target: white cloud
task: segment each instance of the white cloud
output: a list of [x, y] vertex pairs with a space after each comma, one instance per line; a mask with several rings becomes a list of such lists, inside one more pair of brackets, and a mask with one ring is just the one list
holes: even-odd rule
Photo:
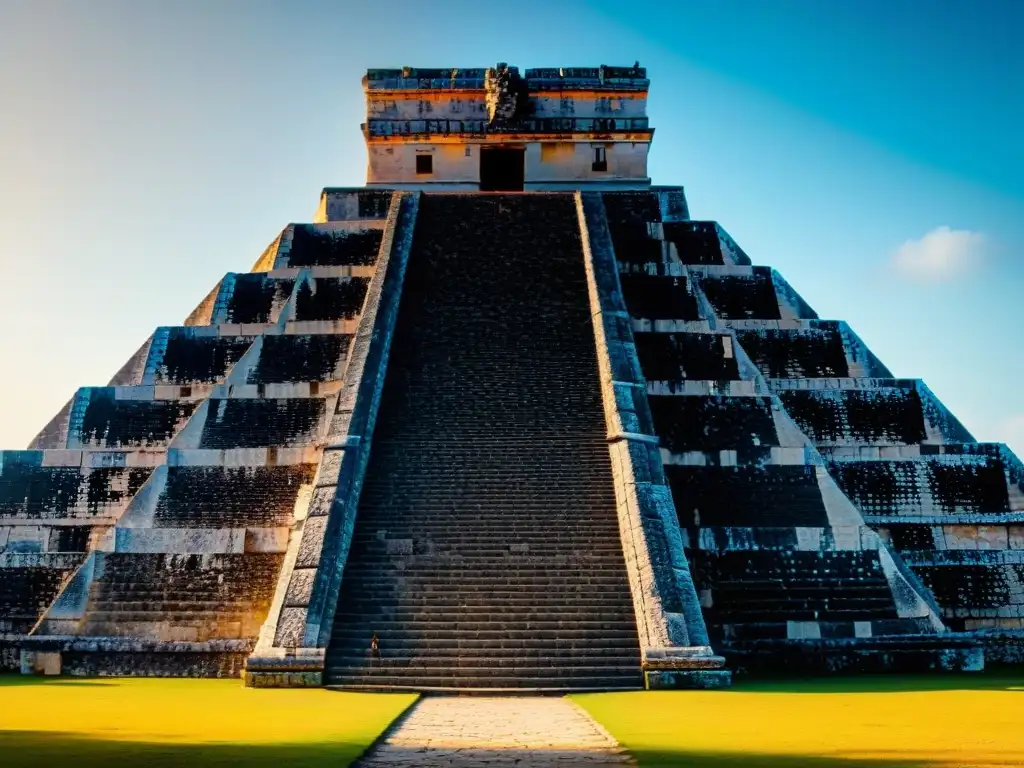
[[952, 280], [968, 272], [980, 263], [986, 243], [986, 237], [981, 233], [968, 230], [953, 230], [947, 226], [941, 226], [932, 230], [919, 239], [906, 241], [893, 255], [892, 262], [896, 269], [909, 279], [924, 282], [943, 282]]

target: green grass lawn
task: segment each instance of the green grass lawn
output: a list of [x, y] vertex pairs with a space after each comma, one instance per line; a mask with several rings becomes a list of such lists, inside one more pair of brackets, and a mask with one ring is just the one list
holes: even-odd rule
[[[707, 768], [930, 768], [1024, 766], [1024, 677], [977, 676], [873, 677], [774, 683], [742, 683], [730, 691], [586, 694], [573, 697], [637, 757], [641, 766], [703, 766]], [[345, 693], [322, 690], [248, 690], [235, 680], [25, 678], [3, 675], [0, 679], [0, 764], [6, 768], [59, 764], [80, 768], [115, 764], [153, 768], [183, 764], [195, 768], [240, 764], [277, 767], [347, 765], [414, 701], [416, 696]]]
[[286, 768], [294, 766], [347, 766], [417, 698], [413, 695], [344, 693], [317, 689], [297, 690], [247, 689], [237, 680], [23, 678], [19, 676], [0, 676], [0, 765], [9, 768], [46, 765], [64, 765], [81, 768], [104, 765], [141, 766], [145, 768], [186, 765], [195, 768], [240, 764]]
[[766, 768], [907, 768], [1024, 766], [1024, 677], [968, 676], [868, 677], [781, 683], [742, 683], [728, 691], [688, 691], [587, 694], [573, 697], [646, 766], [678, 766]]

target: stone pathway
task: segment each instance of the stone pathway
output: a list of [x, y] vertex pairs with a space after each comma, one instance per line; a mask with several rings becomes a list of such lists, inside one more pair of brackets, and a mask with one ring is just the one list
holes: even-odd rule
[[489, 766], [631, 766], [636, 764], [608, 733], [593, 721], [588, 714], [567, 699], [554, 697], [452, 697], [422, 698], [357, 765], [361, 768], [404, 766], [423, 768]]

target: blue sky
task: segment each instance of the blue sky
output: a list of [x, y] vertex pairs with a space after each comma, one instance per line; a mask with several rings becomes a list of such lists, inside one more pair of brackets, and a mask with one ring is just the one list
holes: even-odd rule
[[922, 377], [980, 439], [1006, 441], [1024, 454], [1024, 341], [1024, 101], [1023, 4], [1014, 0], [698, 1], [632, 4], [605, 2], [352, 2], [0, 0], [0, 266], [5, 274], [5, 332], [0, 335], [0, 447], [23, 447], [80, 384], [103, 384], [156, 326], [179, 323], [224, 272], [245, 270], [286, 222], [310, 220], [322, 186], [363, 183], [361, 72], [370, 66], [485, 66], [501, 60], [523, 67], [642, 63], [653, 80], [648, 111], [656, 131], [650, 173], [657, 184], [685, 184], [694, 217], [718, 220], [756, 261], [777, 267], [823, 317], [846, 319], [898, 376]]

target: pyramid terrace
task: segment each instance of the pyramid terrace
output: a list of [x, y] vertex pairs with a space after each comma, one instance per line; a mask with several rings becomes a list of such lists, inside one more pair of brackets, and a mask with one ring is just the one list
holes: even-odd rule
[[0, 450], [0, 669], [36, 674], [242, 677], [251, 687], [335, 686], [357, 690], [586, 690], [725, 687], [734, 675], [983, 669], [985, 664], [1024, 662], [1024, 464], [1003, 444], [979, 443], [919, 379], [897, 379], [844, 321], [821, 318], [777, 271], [755, 263], [717, 222], [691, 220], [683, 187], [652, 186], [646, 164], [653, 134], [645, 112], [649, 81], [642, 67], [520, 69], [502, 64], [481, 69], [372, 69], [365, 74], [367, 186], [324, 189], [312, 222], [288, 223], [247, 272], [227, 273], [181, 324], [157, 328], [106, 385], [80, 387], [26, 450]]

